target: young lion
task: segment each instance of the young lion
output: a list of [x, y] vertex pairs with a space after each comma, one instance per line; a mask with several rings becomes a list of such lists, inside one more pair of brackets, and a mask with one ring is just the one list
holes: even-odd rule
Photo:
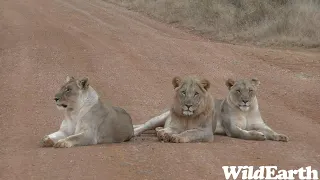
[[215, 132], [217, 134], [225, 134], [231, 137], [243, 139], [248, 140], [265, 140], [284, 141], [288, 141], [288, 137], [282, 134], [278, 134], [265, 124], [262, 118], [259, 110], [258, 101], [256, 95], [256, 90], [260, 83], [260, 81], [256, 79], [247, 79], [235, 81], [229, 78], [226, 82], [229, 92], [228, 96], [223, 100], [216, 100], [215, 104], [215, 108], [216, 112], [213, 119], [216, 119], [217, 124]]
[[210, 82], [205, 79], [200, 80], [195, 77], [186, 77], [183, 79], [176, 77], [171, 80], [175, 90], [175, 95], [173, 99], [173, 103], [171, 109], [167, 112], [154, 118], [142, 125], [135, 126], [135, 134], [141, 133], [146, 130], [156, 128], [157, 136], [160, 141], [177, 143], [200, 142], [212, 142], [213, 140], [212, 122], [213, 114], [213, 99], [208, 90], [210, 86]]
[[56, 103], [57, 108], [64, 111], [65, 119], [63, 120], [59, 130], [44, 137], [41, 142], [43, 147], [51, 147], [62, 148], [67, 147], [91, 145], [103, 143], [111, 143], [122, 142], [130, 140], [133, 135], [133, 127], [131, 117], [124, 109], [107, 105], [103, 105], [96, 91], [89, 85], [88, 78], [85, 78], [78, 80], [73, 77], [67, 77], [66, 82], [60, 89], [60, 91], [56, 94], [54, 99]]
[[[245, 80], [240, 80], [236, 82], [230, 79], [225, 82], [229, 89], [229, 94], [224, 100], [216, 99], [214, 101], [215, 108], [214, 109], [214, 118], [212, 118], [212, 129], [215, 134], [225, 134], [231, 137], [239, 138], [249, 140], [266, 140], [266, 139], [278, 141], [287, 141], [290, 139], [285, 135], [276, 133], [269, 127], [265, 124], [261, 116], [256, 95], [256, 90], [260, 83], [257, 79]], [[137, 136], [143, 133], [144, 131], [154, 129], [163, 126], [166, 118], [170, 117], [170, 111], [166, 111], [166, 112], [162, 114], [151, 119], [145, 123], [140, 125], [134, 125], [134, 135]]]

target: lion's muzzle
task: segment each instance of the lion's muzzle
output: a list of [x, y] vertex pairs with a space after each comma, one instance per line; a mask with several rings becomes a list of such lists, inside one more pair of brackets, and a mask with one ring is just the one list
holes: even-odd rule
[[194, 109], [192, 105], [184, 105], [183, 108], [183, 114], [187, 116], [189, 116], [193, 115], [194, 111]]
[[67, 105], [65, 104], [60, 102], [60, 99], [62, 98], [56, 97], [55, 96], [54, 101], [55, 101], [57, 106], [60, 107], [67, 108]]

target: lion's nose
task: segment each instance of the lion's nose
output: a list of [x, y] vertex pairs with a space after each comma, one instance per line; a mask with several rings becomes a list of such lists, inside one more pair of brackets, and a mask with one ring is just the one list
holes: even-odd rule
[[249, 100], [244, 100], [242, 101], [246, 104], [248, 101]]
[[193, 105], [186, 105], [187, 108], [189, 108]]

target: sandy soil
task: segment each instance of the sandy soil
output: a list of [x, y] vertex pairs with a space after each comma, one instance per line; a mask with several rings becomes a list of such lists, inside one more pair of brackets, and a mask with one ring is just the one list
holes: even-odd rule
[[[0, 179], [6, 180], [13, 179], [27, 180], [50, 179], [140, 179], [223, 179], [224, 175], [221, 167], [225, 165], [276, 165], [280, 168], [288, 169], [309, 166], [320, 169], [320, 141], [319, 137], [320, 121], [320, 53], [314, 52], [267, 49], [216, 43], [186, 33], [111, 4], [98, 0], [71, 0], [67, 1], [57, 0], [45, 0], [11, 1], [5, 0], [0, 2], [0, 76], [1, 82], [0, 95], [1, 99], [0, 114], [1, 141], [0, 154]], [[89, 76], [92, 85], [100, 94], [102, 99], [124, 108], [131, 114], [135, 124], [144, 122], [167, 107], [173, 94], [171, 82], [172, 77], [178, 75], [196, 74], [208, 78], [212, 83], [211, 93], [218, 98], [224, 97], [228, 91], [223, 82], [228, 78], [246, 78], [255, 77], [260, 79], [261, 83], [258, 95], [262, 114], [266, 122], [277, 131], [288, 135], [291, 140], [287, 143], [269, 141], [261, 142], [240, 140], [216, 135], [215, 142], [210, 143], [177, 144], [161, 143], [152, 135], [137, 137], [126, 143], [64, 149], [40, 148], [39, 141], [45, 135], [57, 130], [63, 117], [54, 105], [53, 96], [63, 82], [67, 74], [78, 77]]]

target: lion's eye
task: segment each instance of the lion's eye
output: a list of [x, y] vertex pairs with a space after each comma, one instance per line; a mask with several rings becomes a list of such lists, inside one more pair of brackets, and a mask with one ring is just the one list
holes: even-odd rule
[[197, 92], [196, 91], [194, 96], [196, 96], [200, 93]]
[[240, 93], [240, 90], [235, 90], [239, 93]]
[[249, 89], [250, 94], [252, 92], [254, 91], [251, 89]]
[[186, 92], [184, 91], [180, 92], [183, 94], [181, 95], [186, 95]]
[[66, 88], [66, 92], [70, 92], [72, 90], [70, 88]]

